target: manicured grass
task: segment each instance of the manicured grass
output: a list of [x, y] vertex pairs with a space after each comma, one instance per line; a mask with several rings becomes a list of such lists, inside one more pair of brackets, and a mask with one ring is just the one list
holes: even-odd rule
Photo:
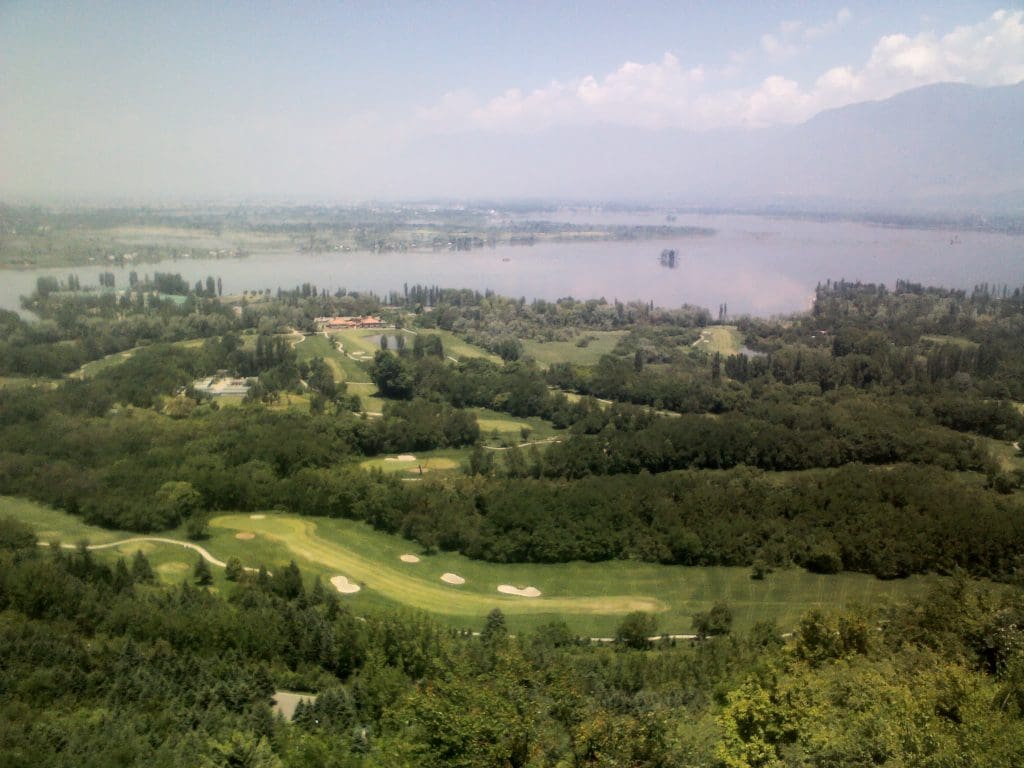
[[[516, 445], [526, 441], [542, 440], [564, 434], [564, 431], [557, 430], [548, 422], [542, 419], [533, 417], [517, 418], [504, 413], [483, 408], [474, 408], [470, 411], [476, 416], [484, 444], [495, 446]], [[529, 430], [528, 436], [524, 439], [521, 432], [525, 428]]]
[[744, 340], [742, 335], [735, 326], [711, 326], [702, 330], [700, 339], [694, 344], [694, 348], [713, 354], [718, 352], [725, 356], [738, 354]]
[[58, 540], [64, 543], [76, 543], [84, 539], [94, 544], [112, 542], [137, 534], [116, 530], [109, 530], [86, 524], [79, 518], [53, 508], [24, 499], [7, 496], [0, 496], [0, 517], [10, 516], [32, 525], [39, 540], [46, 542]]
[[[38, 541], [45, 543], [77, 544], [84, 541], [89, 544], [103, 544], [146, 535], [133, 532], [103, 528], [86, 524], [79, 518], [61, 511], [28, 500], [7, 496], [0, 496], [0, 517], [10, 516], [29, 524], [34, 528]], [[112, 564], [121, 556], [128, 560], [139, 550], [145, 554], [159, 580], [167, 584], [177, 584], [187, 578], [191, 581], [193, 569], [199, 556], [195, 552], [176, 545], [145, 541], [137, 541], [93, 552], [94, 559]], [[221, 569], [211, 566], [215, 588], [223, 587], [228, 583]], [[183, 527], [154, 535], [185, 541], [186, 535]], [[208, 549], [208, 541], [197, 542]]]
[[[658, 632], [688, 633], [694, 612], [708, 610], [716, 601], [724, 600], [733, 608], [735, 629], [742, 631], [758, 620], [774, 620], [789, 631], [810, 608], [838, 609], [856, 604], [872, 605], [921, 593], [934, 580], [930, 576], [884, 582], [862, 574], [820, 576], [794, 569], [770, 573], [764, 581], [751, 580], [747, 568], [665, 566], [625, 561], [554, 564], [497, 564], [475, 561], [454, 553], [426, 555], [414, 543], [375, 531], [363, 523], [267, 513], [261, 520], [247, 514], [222, 515], [211, 520], [211, 536], [200, 544], [221, 560], [237, 555], [246, 566], [266, 565], [271, 571], [294, 558], [309, 580], [318, 575], [326, 585], [332, 576], [343, 575], [364, 586], [361, 592], [340, 598], [356, 608], [399, 605], [427, 611], [453, 626], [479, 629], [487, 613], [496, 606], [504, 612], [513, 631], [526, 631], [552, 619], [564, 619], [575, 633], [592, 636], [611, 636], [625, 613], [639, 609], [658, 613]], [[85, 537], [94, 543], [114, 541], [133, 535], [87, 526], [71, 516], [22, 500], [0, 497], [0, 515], [11, 514], [70, 543]], [[197, 555], [175, 545], [143, 542], [95, 552], [97, 558], [129, 557], [141, 547], [164, 582], [175, 583], [190, 577]], [[497, 593], [499, 584], [538, 587], [543, 596], [529, 599]], [[455, 587], [439, 581], [444, 572], [457, 573], [467, 582]], [[399, 561], [400, 554], [417, 554], [422, 560], [412, 565]], [[217, 587], [224, 587], [223, 571], [213, 567]], [[241, 540], [235, 537], [238, 532], [254, 533], [256, 538]], [[180, 531], [160, 535], [184, 539]]]
[[134, 348], [106, 356], [105, 357], [86, 363], [77, 370], [68, 375], [72, 378], [91, 378], [106, 369], [116, 366], [130, 358], [138, 348]]
[[[622, 331], [583, 331], [577, 340], [567, 341], [542, 342], [533, 340], [523, 340], [523, 355], [533, 357], [542, 368], [546, 368], [555, 363], [566, 362], [578, 365], [595, 365], [603, 355], [612, 353], [619, 341], [628, 332]], [[577, 342], [581, 339], [588, 339], [587, 345], [580, 347]]]
[[369, 382], [355, 382], [351, 380], [347, 382], [347, 393], [360, 396], [363, 411], [378, 414], [382, 412], [385, 401], [385, 399], [377, 396], [377, 386]]
[[333, 339], [342, 343], [345, 352], [357, 357], [364, 356], [367, 360], [372, 359], [374, 355], [380, 348], [379, 336], [404, 336], [406, 347], [411, 349], [415, 335], [400, 329], [349, 329], [329, 332]]
[[333, 331], [329, 333], [330, 342], [337, 349], [336, 345], [341, 342], [342, 350], [338, 352], [337, 359], [344, 373], [344, 380], [350, 382], [370, 382], [368, 373], [361, 363], [369, 363], [379, 346], [375, 347], [363, 337], [377, 335], [372, 332], [361, 330], [348, 330], [346, 331]]
[[[685, 633], [691, 628], [691, 614], [709, 609], [718, 600], [726, 600], [734, 610], [736, 627], [741, 630], [762, 619], [773, 619], [788, 630], [811, 608], [836, 608], [856, 603], [871, 604], [916, 593], [930, 580], [922, 577], [888, 583], [863, 575], [818, 576], [797, 569], [772, 573], [763, 581], [750, 580], [748, 568], [695, 568], [628, 562], [502, 565], [470, 560], [458, 554], [423, 555], [413, 543], [374, 531], [364, 524], [350, 521], [270, 515], [259, 521], [244, 515], [230, 515], [214, 519], [213, 530], [252, 531], [258, 538], [245, 542], [230, 538], [223, 545], [233, 554], [247, 550], [267, 559], [294, 556], [304, 570], [320, 573], [322, 580], [339, 573], [364, 585], [364, 590], [350, 598], [354, 602], [384, 600], [435, 613], [456, 626], [478, 627], [491, 607], [501, 607], [512, 627], [521, 630], [563, 617], [574, 631], [594, 636], [609, 636], [624, 614], [637, 609], [658, 612], [660, 632]], [[535, 586], [543, 593], [541, 598], [523, 598], [498, 594], [497, 585]], [[467, 580], [461, 587], [444, 584], [439, 577], [445, 572], [457, 573]], [[398, 560], [401, 553], [418, 553], [422, 562], [409, 565]]]
[[[379, 469], [385, 472], [416, 478], [423, 477], [425, 473], [453, 471], [460, 470], [467, 461], [470, 454], [470, 449], [441, 449], [405, 454], [392, 454], [365, 460], [359, 464], [364, 469]], [[415, 460], [396, 460], [399, 455], [407, 456], [411, 455], [415, 456]]]
[[417, 329], [417, 334], [436, 335], [441, 338], [444, 353], [447, 358], [453, 358], [460, 360], [467, 358], [483, 358], [498, 364], [502, 362], [500, 357], [480, 347], [470, 344], [452, 333], [441, 329]]
[[321, 334], [307, 336], [295, 346], [296, 355], [299, 362], [308, 362], [317, 356], [323, 359], [332, 372], [335, 382], [340, 382], [346, 379], [345, 371], [342, 362], [343, 356], [329, 339]]

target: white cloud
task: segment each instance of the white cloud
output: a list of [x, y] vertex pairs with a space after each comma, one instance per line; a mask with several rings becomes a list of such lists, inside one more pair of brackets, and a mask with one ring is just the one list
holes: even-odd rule
[[[999, 11], [978, 24], [958, 27], [944, 36], [925, 31], [915, 35], [893, 34], [880, 38], [862, 66], [835, 66], [805, 85], [777, 74], [765, 77], [757, 87], [726, 88], [720, 82], [730, 76], [730, 68], [716, 71], [684, 66], [675, 55], [666, 53], [660, 61], [645, 63], [628, 62], [603, 77], [588, 75], [566, 83], [557, 81], [528, 92], [516, 88], [482, 102], [465, 92], [452, 92], [418, 115], [420, 124], [429, 131], [454, 131], [476, 128], [490, 131], [517, 132], [537, 131], [550, 126], [607, 123], [647, 127], [678, 127], [698, 130], [734, 126], [754, 127], [803, 121], [822, 110], [862, 100], [884, 98], [912, 87], [938, 82], [955, 81], [987, 86], [1024, 81], [1024, 11]], [[852, 14], [844, 7], [833, 19], [814, 27], [798, 21], [787, 22], [761, 39], [762, 50], [777, 55], [794, 55], [800, 46], [833, 32], [850, 20]]]
[[780, 24], [777, 31], [762, 35], [760, 42], [761, 51], [771, 58], [788, 58], [796, 55], [807, 45], [821, 38], [834, 34], [852, 18], [852, 14], [847, 8], [843, 8], [832, 18], [818, 25], [808, 25], [805, 21], [795, 20], [784, 21]]

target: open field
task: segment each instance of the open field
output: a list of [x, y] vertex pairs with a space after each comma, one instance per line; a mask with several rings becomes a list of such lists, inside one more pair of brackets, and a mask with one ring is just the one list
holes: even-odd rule
[[744, 340], [742, 335], [735, 326], [710, 326], [702, 330], [700, 339], [693, 344], [694, 348], [713, 354], [718, 352], [725, 356], [739, 354]]
[[[932, 581], [926, 577], [884, 582], [862, 574], [819, 576], [795, 569], [772, 573], [763, 581], [750, 580], [748, 568], [666, 566], [623, 561], [542, 565], [484, 563], [450, 553], [427, 555], [411, 542], [374, 531], [365, 524], [345, 520], [304, 518], [270, 513], [259, 519], [243, 513], [214, 517], [209, 538], [201, 544], [220, 560], [237, 555], [248, 567], [263, 563], [272, 570], [294, 558], [309, 580], [316, 574], [325, 584], [332, 576], [343, 575], [362, 586], [361, 592], [342, 598], [356, 608], [400, 605], [427, 611], [453, 626], [479, 629], [491, 608], [500, 607], [514, 631], [524, 631], [556, 618], [564, 619], [575, 633], [609, 637], [624, 614], [635, 609], [658, 612], [659, 632], [684, 633], [690, 631], [692, 613], [707, 610], [719, 599], [733, 607], [736, 628], [742, 631], [758, 620], [775, 619], [787, 631], [811, 608], [839, 608], [857, 603], [870, 605], [918, 594]], [[86, 537], [93, 543], [117, 541], [133, 535], [90, 527], [67, 515], [30, 502], [0, 496], [0, 515], [11, 514], [70, 543]], [[143, 548], [162, 580], [172, 584], [189, 577], [197, 555], [171, 543], [137, 542], [95, 553], [96, 558], [128, 556]], [[527, 598], [501, 594], [496, 589], [503, 584], [540, 589], [541, 597]], [[445, 584], [439, 577], [448, 572], [466, 579], [460, 586]], [[418, 554], [418, 563], [402, 563], [401, 554]], [[224, 588], [223, 572], [214, 568], [217, 587]], [[239, 532], [255, 534], [253, 538], [237, 539]], [[179, 531], [160, 535], [183, 539]]]
[[566, 362], [578, 365], [595, 365], [603, 355], [611, 353], [626, 332], [622, 331], [583, 331], [580, 339], [588, 339], [587, 345], [582, 347], [577, 344], [578, 340], [568, 341], [541, 342], [533, 340], [523, 340], [524, 355], [533, 357], [542, 368], [546, 368], [555, 363]]

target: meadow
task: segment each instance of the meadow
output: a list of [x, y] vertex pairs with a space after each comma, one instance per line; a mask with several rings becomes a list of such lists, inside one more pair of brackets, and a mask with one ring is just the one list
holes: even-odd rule
[[[607, 638], [628, 611], [643, 610], [657, 613], [659, 633], [689, 634], [693, 613], [709, 610], [716, 601], [725, 600], [735, 613], [734, 627], [741, 632], [760, 620], [775, 620], [783, 630], [791, 630], [802, 615], [812, 608], [837, 609], [857, 604], [874, 605], [922, 593], [934, 576], [884, 582], [863, 574], [815, 575], [799, 569], [778, 570], [760, 581], [751, 579], [748, 568], [668, 566], [628, 561], [552, 564], [498, 564], [475, 561], [454, 553], [424, 553], [415, 543], [375, 531], [365, 524], [348, 520], [300, 517], [269, 512], [263, 515], [226, 514], [212, 518], [209, 538], [199, 543], [218, 559], [238, 556], [246, 566], [266, 565], [271, 571], [294, 558], [310, 584], [315, 576], [328, 586], [330, 578], [341, 575], [362, 587], [357, 594], [339, 596], [357, 611], [375, 607], [404, 607], [425, 611], [452, 626], [478, 630], [490, 609], [500, 607], [513, 631], [525, 631], [555, 619], [564, 619], [575, 634]], [[36, 527], [42, 541], [108, 543], [138, 535], [92, 527], [67, 514], [23, 500], [0, 496], [0, 515], [11, 515]], [[163, 582], [174, 583], [189, 578], [198, 555], [177, 545], [153, 542], [135, 542], [94, 552], [94, 558], [111, 560], [143, 549]], [[542, 596], [530, 598], [498, 593], [498, 585], [538, 588]], [[439, 577], [449, 572], [466, 579], [463, 585], [446, 584]], [[216, 590], [229, 588], [221, 569], [214, 568]], [[184, 541], [182, 530], [159, 534]], [[401, 555], [417, 555], [419, 563], [402, 562]]]

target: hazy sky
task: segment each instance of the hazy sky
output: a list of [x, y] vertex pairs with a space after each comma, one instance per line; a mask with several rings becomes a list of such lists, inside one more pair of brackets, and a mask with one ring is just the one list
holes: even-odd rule
[[[450, 2], [73, 2], [0, 0], [0, 194], [7, 198], [140, 198], [292, 197], [355, 200], [429, 192], [431, 179], [416, 178], [402, 158], [409, 148], [434, 136], [512, 134], [601, 125], [698, 130], [759, 127], [799, 122], [826, 108], [889, 95], [922, 84], [949, 80], [990, 86], [1024, 81], [1024, 11], [1005, 3], [901, 1], [855, 3], [757, 2]], [[483, 189], [469, 170], [455, 167], [443, 188], [469, 195], [501, 193], [500, 183]]]

